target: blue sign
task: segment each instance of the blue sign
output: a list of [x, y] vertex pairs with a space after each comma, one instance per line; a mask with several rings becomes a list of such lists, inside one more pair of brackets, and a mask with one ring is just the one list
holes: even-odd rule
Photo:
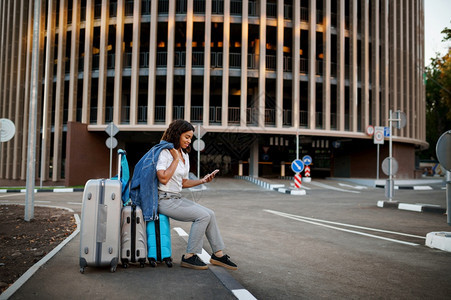
[[384, 127], [384, 137], [389, 137], [390, 135], [390, 128], [388, 127]]
[[304, 168], [304, 164], [301, 159], [297, 159], [292, 162], [291, 167], [293, 171], [293, 172], [298, 173], [302, 172]]
[[311, 156], [307, 155], [305, 155], [302, 160], [303, 160], [303, 163], [307, 166], [311, 164], [312, 164], [312, 160]]

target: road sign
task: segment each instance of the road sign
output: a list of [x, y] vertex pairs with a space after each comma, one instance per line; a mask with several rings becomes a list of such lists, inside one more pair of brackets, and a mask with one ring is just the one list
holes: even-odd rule
[[291, 165], [291, 170], [292, 168], [293, 172], [298, 173], [302, 172], [304, 168], [304, 163], [299, 159], [297, 159], [293, 161]]
[[110, 123], [109, 123], [105, 130], [105, 131], [108, 135], [112, 137], [116, 135], [119, 131], [118, 127], [112, 122]]
[[440, 163], [446, 170], [451, 172], [451, 130], [448, 131], [442, 134], [437, 143], [436, 147], [436, 151], [437, 157]]
[[307, 155], [303, 156], [302, 160], [305, 166], [307, 166], [311, 164], [312, 163], [312, 159], [311, 156]]
[[388, 127], [384, 127], [384, 137], [390, 137], [390, 128]]
[[295, 174], [294, 179], [294, 183], [296, 188], [300, 188], [301, 186], [302, 181], [302, 177], [300, 173], [296, 173], [298, 174]]
[[372, 136], [374, 134], [374, 130], [375, 130], [373, 126], [372, 125], [368, 125], [368, 127], [366, 129], [366, 134], [370, 136]]
[[197, 139], [201, 139], [207, 132], [205, 128], [202, 126], [198, 125], [197, 128], [198, 129], [194, 131], [194, 135]]
[[193, 143], [193, 147], [195, 151], [203, 151], [205, 148], [205, 142], [201, 139], [196, 139]]
[[373, 140], [374, 144], [384, 144], [384, 127], [376, 126], [374, 130]]
[[397, 110], [399, 111], [393, 112], [392, 111], [391, 118], [393, 119], [392, 123], [393, 122], [392, 126], [398, 129], [405, 127], [407, 122], [406, 115], [404, 112]]
[[13, 138], [15, 134], [16, 131], [14, 123], [11, 120], [3, 118], [1, 119], [0, 120], [0, 142], [6, 142]]
[[390, 175], [390, 158], [392, 161], [392, 170], [391, 174], [394, 175], [397, 173], [398, 169], [398, 164], [396, 159], [394, 158], [388, 157], [384, 159], [384, 160], [382, 163], [382, 169], [385, 175]]
[[118, 143], [117, 139], [113, 137], [109, 137], [106, 141], [106, 145], [109, 149], [113, 149], [117, 147]]

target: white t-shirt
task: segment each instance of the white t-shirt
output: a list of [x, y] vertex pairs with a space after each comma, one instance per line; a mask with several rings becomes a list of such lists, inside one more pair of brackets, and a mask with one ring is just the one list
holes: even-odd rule
[[[189, 155], [182, 151], [183, 158], [185, 162], [180, 159], [177, 167], [175, 172], [166, 185], [165, 185], [160, 182], [158, 189], [161, 191], [173, 193], [180, 193], [182, 190], [182, 179], [188, 179], [189, 171], [190, 167], [189, 166]], [[166, 170], [171, 164], [173, 160], [172, 155], [168, 149], [164, 149], [160, 154], [158, 160], [156, 168], [157, 171], [162, 170]]]

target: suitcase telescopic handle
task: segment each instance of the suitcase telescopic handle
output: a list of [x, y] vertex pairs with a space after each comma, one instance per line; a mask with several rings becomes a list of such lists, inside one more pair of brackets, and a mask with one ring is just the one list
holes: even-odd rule
[[125, 150], [119, 149], [118, 152], [118, 178], [119, 182], [121, 180], [122, 170], [121, 166], [122, 166], [121, 162], [122, 160], [122, 156], [126, 154]]

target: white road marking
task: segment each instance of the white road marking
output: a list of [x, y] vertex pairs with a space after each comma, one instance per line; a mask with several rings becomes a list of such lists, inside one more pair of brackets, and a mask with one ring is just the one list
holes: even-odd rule
[[0, 197], [4, 197], [17, 196], [25, 196], [23, 194], [19, 193], [10, 193], [12, 194], [4, 195], [0, 196]]
[[264, 211], [277, 215], [299, 221], [329, 228], [334, 229], [341, 231], [352, 233], [369, 237], [385, 240], [397, 243], [413, 246], [420, 246], [416, 243], [407, 242], [403, 241], [379, 236], [342, 228], [319, 223], [320, 222], [338, 225], [354, 228], [393, 234], [424, 239], [424, 237], [402, 233], [384, 230], [365, 227], [348, 224], [340, 223], [317, 219], [294, 215], [276, 211], [270, 210], [264, 210]]
[[365, 189], [367, 189], [367, 187], [363, 186], [358, 186], [360, 185], [355, 186], [347, 184], [342, 183], [338, 183], [340, 186], [352, 188], [360, 190]]
[[335, 190], [343, 192], [354, 193], [360, 193], [359, 191], [345, 190], [346, 189], [337, 188], [332, 186], [317, 182], [313, 182], [313, 181], [309, 183], [311, 184], [320, 187], [328, 189]]
[[67, 204], [76, 205], [82, 205], [82, 203], [80, 202], [67, 202]]

